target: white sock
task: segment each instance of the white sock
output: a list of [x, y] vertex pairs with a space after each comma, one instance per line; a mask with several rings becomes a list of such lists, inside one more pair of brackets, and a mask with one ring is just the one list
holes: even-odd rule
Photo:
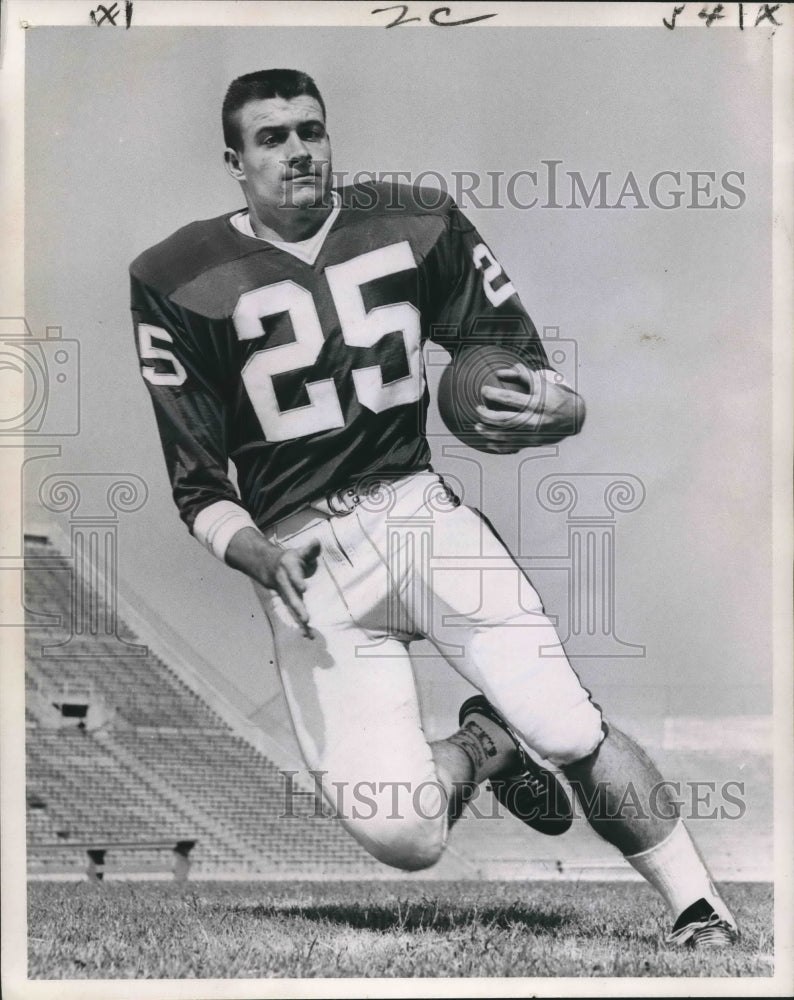
[[679, 820], [672, 832], [660, 843], [645, 851], [631, 856], [625, 856], [627, 861], [662, 895], [674, 917], [678, 917], [683, 911], [701, 898], [705, 898], [723, 918], [735, 925], [735, 921], [714, 886], [707, 870], [683, 822]]

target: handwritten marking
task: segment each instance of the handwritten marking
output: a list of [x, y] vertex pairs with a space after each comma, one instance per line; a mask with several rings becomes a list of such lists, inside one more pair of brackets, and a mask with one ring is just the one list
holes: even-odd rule
[[760, 4], [757, 18], [756, 16], [755, 26], [758, 26], [762, 20], [768, 20], [776, 26], [780, 26], [781, 23], [776, 20], [773, 15], [779, 9], [781, 5], [780, 3], [776, 4], [770, 8], [769, 3]]
[[455, 21], [439, 21], [436, 16], [443, 13], [448, 17], [452, 14], [450, 7], [439, 7], [430, 12], [429, 17], [430, 22], [434, 25], [443, 27], [458, 26], [466, 24], [470, 24], [494, 17], [495, 13], [481, 15]]
[[[90, 11], [90, 17], [93, 23], [98, 26], [102, 25], [105, 21], [109, 21], [110, 25], [116, 26], [116, 18], [119, 12], [117, 3], [113, 3], [109, 9], [103, 5], [98, 5], [96, 9]], [[97, 17], [98, 12], [102, 11], [102, 17]]]
[[678, 15], [684, 11], [686, 4], [681, 5], [676, 7], [675, 6], [673, 12], [671, 22], [668, 22], [666, 18], [663, 18], [663, 23], [668, 29], [673, 30], [675, 26], [675, 22]]
[[723, 4], [719, 3], [714, 6], [710, 12], [705, 5], [698, 14], [698, 17], [704, 20], [707, 27], [710, 27], [715, 20], [724, 19], [725, 16], [723, 12], [724, 8]]
[[[109, 7], [102, 4], [97, 5], [97, 7], [89, 12], [89, 17], [92, 23], [96, 26], [100, 26], [107, 22], [112, 26], [118, 26], [117, 19], [121, 13], [118, 8], [118, 3], [114, 2]], [[133, 6], [132, 0], [125, 0], [124, 8], [125, 26], [128, 30], [132, 22]]]
[[[716, 20], [724, 20], [726, 16], [726, 5], [721, 3], [710, 5], [704, 4], [696, 16], [709, 28]], [[759, 5], [754, 25], [757, 28], [762, 21], [768, 21], [777, 28], [782, 25], [773, 15], [782, 7], [782, 3], [772, 4], [764, 3]], [[663, 17], [662, 22], [667, 29], [672, 30], [676, 27], [676, 21], [686, 8], [687, 4], [683, 3], [674, 7], [670, 19]], [[738, 12], [738, 26], [740, 31], [745, 30], [745, 2], [739, 2], [735, 4]]]
[[[451, 27], [471, 24], [495, 17], [496, 13], [486, 14], [455, 20], [448, 20], [452, 15], [451, 7], [441, 6], [429, 12], [428, 19], [431, 25], [442, 27]], [[384, 8], [373, 9], [370, 13], [377, 14], [395, 10], [401, 11], [396, 18], [385, 26], [387, 29], [413, 22], [421, 22], [421, 16], [408, 17], [409, 4], [397, 4]], [[439, 15], [443, 15], [446, 19], [440, 20]]]
[[371, 10], [372, 15], [398, 9], [402, 10], [395, 20], [386, 25], [387, 29], [397, 26], [401, 24], [409, 23], [413, 21], [417, 22], [422, 21], [420, 17], [407, 18], [406, 16], [409, 8], [407, 4], [399, 4], [388, 7]]

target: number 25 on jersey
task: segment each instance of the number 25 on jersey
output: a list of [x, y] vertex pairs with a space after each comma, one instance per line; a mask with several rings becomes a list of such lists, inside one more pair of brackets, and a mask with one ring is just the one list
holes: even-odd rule
[[[295, 336], [294, 341], [255, 351], [242, 370], [243, 381], [267, 441], [284, 441], [343, 427], [345, 420], [333, 377], [305, 383], [309, 404], [284, 410], [279, 407], [272, 377], [310, 367], [317, 361], [325, 339], [312, 292], [289, 279], [242, 293], [231, 318], [240, 341], [259, 339], [263, 334], [263, 319], [287, 313]], [[424, 367], [421, 352], [421, 327], [419, 310], [407, 300], [366, 309], [361, 286], [385, 276], [417, 268], [409, 242], [403, 241], [368, 252], [324, 269], [345, 343], [354, 348], [374, 347], [386, 334], [402, 333], [408, 375], [386, 384], [380, 364], [353, 369], [351, 373], [358, 401], [374, 414], [421, 400], [425, 387]], [[170, 350], [154, 345], [153, 338], [170, 344], [173, 338], [164, 329], [140, 323], [139, 332], [141, 360], [157, 360], [171, 371], [158, 371], [144, 364], [142, 371], [145, 378], [155, 385], [178, 385], [185, 381], [187, 371]], [[482, 243], [473, 250], [474, 265], [483, 272], [483, 288], [492, 305], [501, 304], [514, 290], [509, 281], [494, 292], [493, 281], [503, 270]]]
[[[344, 426], [345, 421], [333, 378], [323, 379], [305, 384], [310, 404], [282, 412], [277, 404], [272, 376], [314, 365], [325, 340], [312, 293], [300, 285], [288, 280], [249, 291], [240, 297], [232, 318], [240, 340], [260, 338], [263, 330], [262, 319], [287, 311], [296, 337], [293, 342], [258, 351], [246, 362], [242, 376], [267, 440], [283, 441]], [[376, 279], [417, 267], [407, 240], [360, 255], [342, 263], [327, 267], [325, 273], [339, 319], [343, 340], [351, 347], [373, 347], [387, 334], [399, 331], [402, 335], [409, 375], [390, 383], [384, 383], [380, 366], [375, 365], [351, 371], [356, 394], [363, 406], [376, 413], [420, 400], [424, 390], [420, 317], [416, 307], [408, 302], [380, 305], [367, 312], [360, 287]]]

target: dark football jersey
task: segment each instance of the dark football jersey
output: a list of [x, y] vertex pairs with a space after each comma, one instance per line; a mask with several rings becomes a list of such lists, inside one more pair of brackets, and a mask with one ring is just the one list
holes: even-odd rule
[[[550, 368], [542, 344], [510, 281], [479, 235], [448, 197], [432, 209], [423, 205], [429, 198], [406, 187], [371, 184], [340, 189], [341, 208], [312, 264], [264, 240], [243, 234], [230, 222], [234, 213], [188, 225], [137, 258], [131, 267], [132, 310], [141, 369], [152, 399], [176, 504], [190, 530], [199, 512], [219, 500], [242, 504], [262, 528], [314, 500], [371, 474], [406, 474], [429, 467], [430, 453], [424, 431], [428, 399], [421, 349], [427, 337], [453, 351], [460, 345], [482, 342], [508, 344], [520, 351], [531, 368]], [[229, 458], [236, 468], [239, 496], [229, 477]]]

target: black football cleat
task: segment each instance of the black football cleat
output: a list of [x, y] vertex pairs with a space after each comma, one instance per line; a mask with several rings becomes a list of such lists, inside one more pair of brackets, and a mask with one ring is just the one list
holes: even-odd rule
[[499, 726], [513, 741], [520, 757], [519, 769], [510, 775], [490, 779], [489, 786], [500, 803], [515, 816], [536, 831], [553, 837], [567, 831], [572, 823], [573, 813], [569, 797], [555, 775], [532, 760], [507, 722], [482, 694], [466, 699], [459, 712], [459, 726], [463, 726], [467, 717], [475, 712], [484, 716]]
[[701, 898], [681, 913], [666, 940], [670, 945], [694, 948], [723, 948], [735, 945], [740, 939], [738, 928], [730, 921], [721, 916], [705, 898]]

